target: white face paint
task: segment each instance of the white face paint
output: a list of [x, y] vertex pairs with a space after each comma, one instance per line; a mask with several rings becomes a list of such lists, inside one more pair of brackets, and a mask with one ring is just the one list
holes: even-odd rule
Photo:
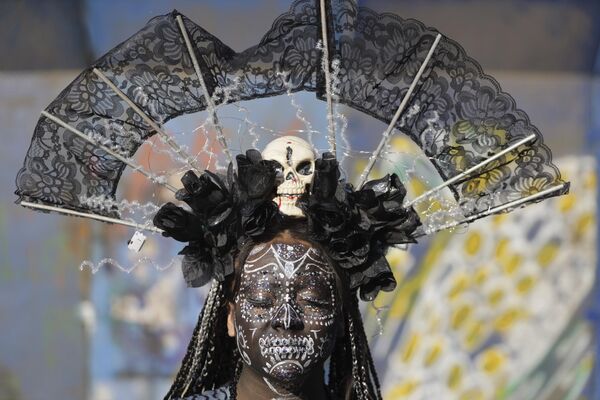
[[332, 351], [336, 331], [337, 301], [336, 281], [331, 267], [319, 251], [301, 242], [288, 243], [276, 242], [255, 247], [247, 258], [242, 271], [239, 291], [235, 301], [235, 324], [238, 347], [246, 364], [272, 383], [291, 390], [301, 384], [313, 368], [321, 367]]
[[275, 201], [279, 206], [281, 212], [286, 215], [299, 217], [303, 215], [302, 211], [296, 206], [296, 202], [312, 182], [314, 173], [315, 156], [311, 145], [303, 139], [293, 136], [285, 136], [271, 141], [265, 148], [262, 153], [263, 159], [276, 161], [280, 166], [280, 172], [283, 178], [283, 182], [278, 186]]

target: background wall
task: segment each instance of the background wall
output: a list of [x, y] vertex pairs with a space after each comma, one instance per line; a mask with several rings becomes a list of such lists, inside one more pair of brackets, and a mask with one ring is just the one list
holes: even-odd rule
[[[123, 1], [111, 0], [61, 1], [5, 0], [0, 3], [0, 133], [0, 254], [0, 399], [66, 399], [161, 398], [181, 357], [201, 303], [202, 292], [185, 288], [176, 267], [160, 273], [150, 265], [141, 265], [130, 273], [104, 266], [95, 274], [88, 268], [78, 269], [83, 259], [98, 262], [105, 256], [113, 257], [126, 267], [138, 261], [123, 248], [131, 232], [81, 220], [30, 212], [14, 204], [14, 178], [21, 165], [40, 111], [88, 64], [142, 27], [150, 17], [176, 8], [234, 49], [241, 50], [258, 42], [276, 16], [288, 9], [290, 2], [281, 0], [255, 1], [231, 0]], [[464, 0], [378, 1], [358, 2], [379, 12], [386, 11], [421, 20], [459, 42], [517, 101], [544, 136], [562, 167], [571, 169], [573, 181], [594, 173], [593, 159], [600, 148], [600, 58], [600, 2], [593, 0], [480, 1]], [[377, 349], [405, 351], [420, 305], [426, 303], [422, 294], [442, 284], [432, 274], [418, 280], [418, 287], [402, 285], [393, 298], [377, 300], [382, 305], [396, 304], [410, 297], [412, 306], [399, 314], [381, 314], [386, 320], [385, 335], [372, 340]], [[423, 272], [423, 262], [442, 240], [454, 243], [458, 255], [470, 236], [460, 232], [419, 245], [398, 259], [398, 276], [409, 282], [415, 271]], [[418, 384], [411, 386], [411, 376], [388, 374], [393, 368], [417, 369], [410, 361], [383, 357], [378, 361], [390, 398], [419, 398]], [[588, 284], [595, 277], [595, 202], [579, 203], [583, 197], [590, 198], [596, 189], [582, 184], [573, 213], [591, 212], [593, 229], [580, 239], [581, 248], [564, 241], [564, 254], [581, 249], [593, 273], [585, 276]], [[568, 311], [573, 321], [564, 326], [581, 327], [591, 338], [599, 318], [598, 297], [589, 288]], [[293, 125], [289, 102], [257, 104], [250, 116], [264, 125], [285, 128]], [[516, 389], [515, 376], [500, 375], [506, 382], [495, 381], [482, 398], [568, 398], [560, 391], [530, 395]], [[600, 399], [600, 389], [591, 384], [589, 372], [595, 358], [584, 351], [581, 379], [566, 384], [570, 396]], [[350, 115], [350, 139], [383, 130], [379, 124], [357, 114]], [[178, 249], [168, 242], [157, 241], [144, 250], [164, 268]], [[307, 114], [319, 129], [324, 128], [324, 107], [309, 97], [300, 97]], [[580, 276], [571, 256], [554, 260], [556, 271], [562, 268]], [[566, 230], [577, 222], [566, 217], [549, 229]], [[194, 121], [174, 121], [173, 129], [189, 130]], [[365, 310], [374, 335], [378, 329], [374, 312]], [[522, 367], [523, 382], [536, 377], [526, 367]], [[562, 364], [560, 356], [546, 365], [559, 371]], [[547, 355], [559, 339], [547, 336]], [[450, 267], [440, 261], [430, 267], [438, 272]], [[395, 344], [381, 342], [382, 337], [396, 337]], [[469, 400], [474, 392], [462, 392]], [[549, 305], [557, 299], [545, 297]], [[564, 280], [555, 276], [554, 283]]]

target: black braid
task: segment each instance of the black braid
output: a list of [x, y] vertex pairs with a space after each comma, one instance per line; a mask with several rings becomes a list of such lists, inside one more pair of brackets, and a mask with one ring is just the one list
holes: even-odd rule
[[363, 348], [365, 352], [365, 359], [367, 362], [366, 368], [368, 372], [368, 382], [373, 390], [377, 393], [378, 397], [376, 398], [381, 398], [380, 387], [379, 380], [376, 371], [368, 342], [364, 328], [363, 321], [360, 315], [360, 310], [358, 309], [358, 305], [356, 305], [356, 311], [358, 314], [357, 322], [358, 328], [357, 332], [361, 337], [360, 339], [363, 344]]
[[166, 396], [165, 400], [200, 394], [205, 391], [214, 389], [234, 380], [237, 366], [241, 361], [234, 339], [228, 336], [226, 320], [227, 316], [227, 301], [223, 291], [223, 284], [215, 283], [205, 304], [179, 371], [172, 386]]
[[183, 389], [186, 378], [189, 374], [198, 341], [198, 335], [200, 330], [201, 322], [203, 319], [206, 307], [203, 307], [193, 332], [185, 355], [180, 368], [175, 378], [174, 382], [169, 391], [165, 396], [165, 400], [174, 397], [175, 393]]
[[358, 301], [355, 295], [351, 295], [346, 298], [344, 315], [346, 322], [344, 339], [339, 337], [332, 354], [330, 363], [329, 388], [332, 399], [357, 400], [378, 400], [382, 399], [378, 380], [372, 359], [358, 306]]

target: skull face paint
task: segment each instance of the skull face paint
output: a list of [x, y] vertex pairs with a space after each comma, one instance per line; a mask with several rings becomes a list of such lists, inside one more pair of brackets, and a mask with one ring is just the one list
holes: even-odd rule
[[279, 205], [280, 211], [284, 214], [291, 216], [304, 216], [300, 208], [296, 207], [296, 202], [300, 196], [306, 191], [307, 186], [311, 184], [314, 173], [315, 156], [311, 145], [303, 139], [293, 136], [284, 136], [271, 141], [265, 148], [262, 153], [263, 159], [275, 161], [279, 164], [278, 169], [282, 176], [283, 182], [278, 186], [277, 191], [278, 196], [274, 200]]
[[336, 288], [336, 280], [332, 268], [319, 250], [299, 241], [288, 242], [275, 241], [270, 243], [256, 246], [248, 256], [241, 272], [239, 292], [235, 298], [235, 326], [238, 348], [247, 367], [252, 368], [268, 382], [276, 382], [278, 386], [293, 390], [302, 384], [312, 370], [321, 367], [332, 351], [336, 334], [336, 319], [339, 299]]

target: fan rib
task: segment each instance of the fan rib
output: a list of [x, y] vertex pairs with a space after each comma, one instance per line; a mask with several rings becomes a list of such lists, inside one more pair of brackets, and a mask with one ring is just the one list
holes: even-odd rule
[[224, 152], [227, 157], [229, 162], [235, 165], [225, 137], [217, 115], [215, 105], [210, 96], [197, 59], [190, 40], [181, 15], [177, 15], [176, 19], [189, 54], [196, 74], [200, 82], [202, 88], [209, 113], [211, 114], [212, 122], [217, 131], [217, 138], [222, 147]]
[[329, 46], [327, 30], [327, 15], [325, 3], [325, 0], [320, 0], [321, 25], [323, 48], [323, 68], [325, 76], [325, 84], [327, 103], [328, 133], [328, 141], [331, 153], [336, 154], [336, 144], [332, 94], [330, 65], [329, 60]]
[[492, 156], [464, 171], [420, 195], [406, 204], [405, 206], [409, 207], [418, 202], [427, 198], [432, 194], [437, 192], [459, 180], [467, 176], [473, 172], [497, 159], [510, 152], [511, 152], [520, 146], [537, 138], [536, 134], [532, 134], [512, 145]]
[[111, 89], [116, 94], [132, 108], [152, 129], [156, 131], [175, 153], [183, 159], [189, 167], [197, 171], [201, 171], [201, 169], [195, 161], [174, 141], [172, 137], [162, 130], [160, 126], [140, 108], [124, 93], [118, 88], [102, 72], [96, 68], [93, 68], [93, 72], [108, 85]]
[[395, 114], [383, 135], [376, 149], [370, 158], [365, 168], [359, 177], [358, 188], [362, 188], [366, 181], [379, 156], [388, 143], [395, 126], [400, 116], [404, 110], [419, 80], [431, 58], [442, 36], [439, 32], [412, 82], [407, 92], [404, 96]]
[[112, 223], [135, 228], [139, 230], [145, 230], [160, 233], [164, 232], [161, 229], [151, 226], [144, 225], [137, 223], [116, 218], [109, 217], [67, 209], [25, 201], [21, 201], [19, 204], [25, 207], [33, 208], [48, 211], [52, 211], [67, 215], [75, 216]]
[[460, 221], [455, 221], [444, 225], [431, 231], [426, 232], [426, 234], [431, 234], [460, 225], [471, 222], [480, 218], [499, 213], [513, 207], [516, 207], [523, 204], [543, 197], [551, 193], [564, 189], [569, 183], [564, 183], [549, 188], [534, 194], [491, 208], [487, 210], [470, 216]]
[[43, 110], [40, 114], [73, 133], [79, 137], [96, 146], [97, 146], [107, 153], [114, 157], [118, 160], [131, 167], [135, 171], [143, 175], [152, 182], [160, 185], [172, 192], [176, 194], [177, 189], [153, 174], [147, 171], [140, 166], [133, 163], [128, 159], [122, 156], [108, 147], [103, 145], [84, 133], [66, 123], [59, 118]]

